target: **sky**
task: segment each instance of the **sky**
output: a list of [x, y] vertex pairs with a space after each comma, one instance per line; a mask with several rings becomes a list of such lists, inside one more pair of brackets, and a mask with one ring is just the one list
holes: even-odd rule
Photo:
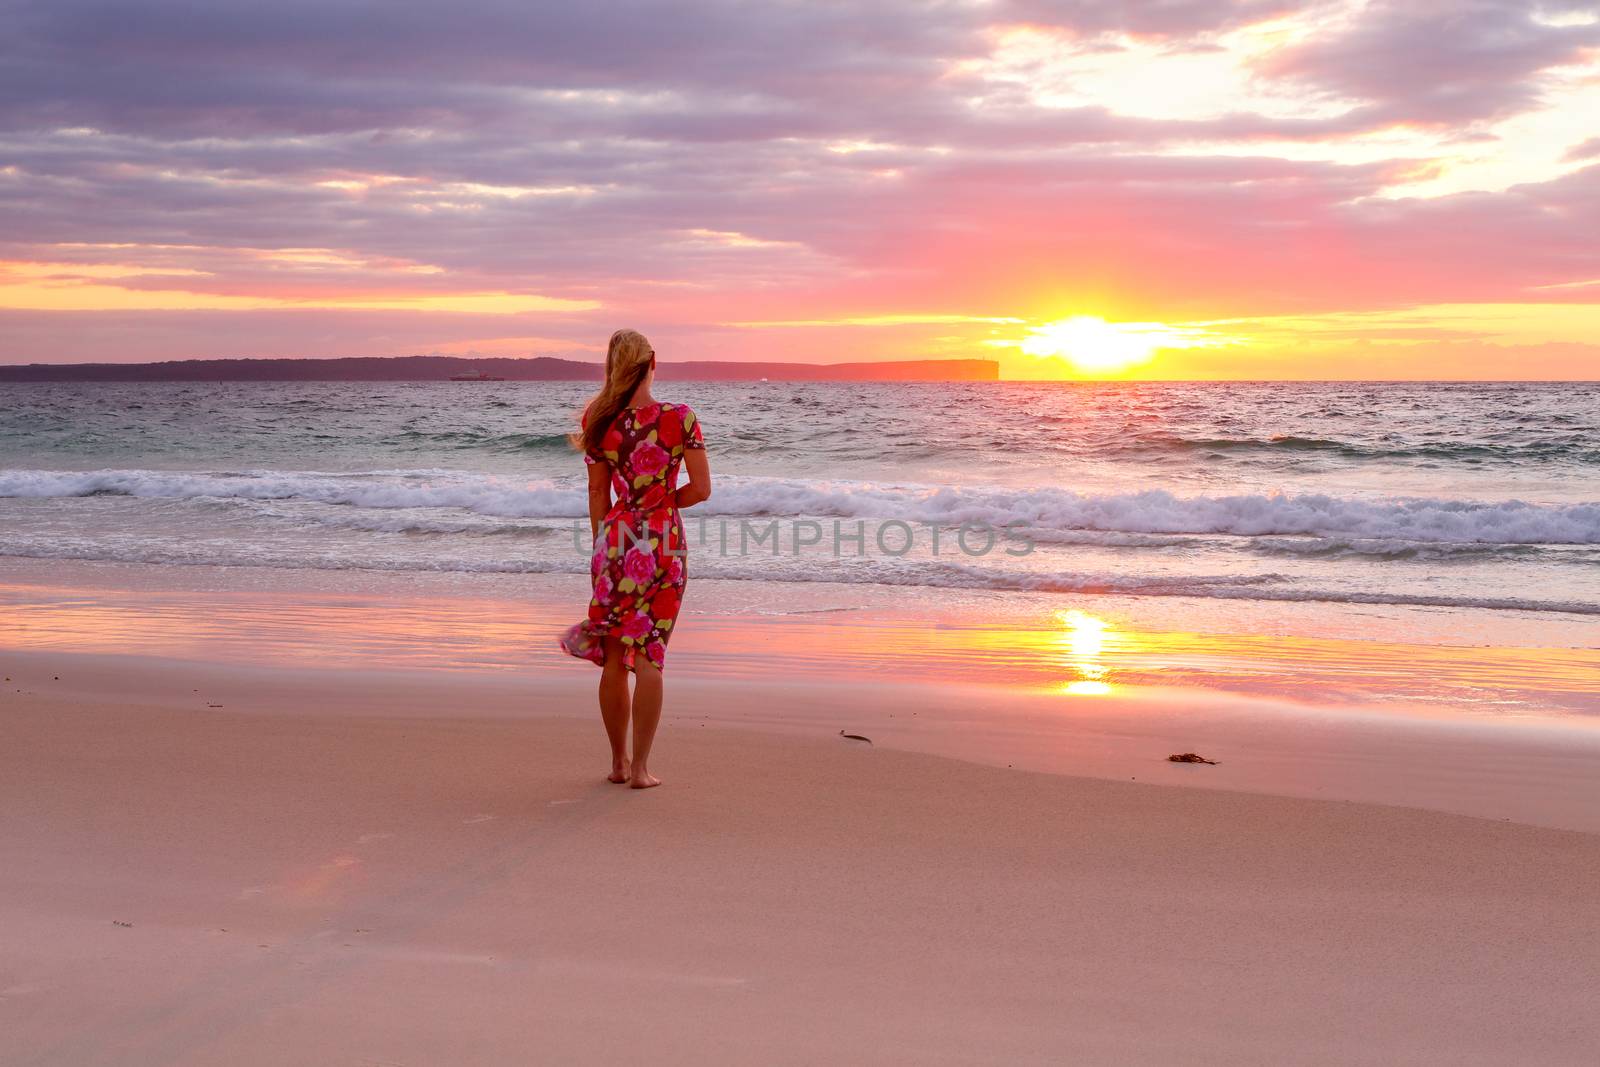
[[854, 360], [977, 357], [999, 359], [1005, 377], [1559, 379], [1600, 377], [1600, 0], [1009, 0], [731, 3], [221, 0], [0, 1], [0, 363], [179, 360], [183, 358], [440, 354], [599, 358], [617, 326], [646, 331], [662, 359]]

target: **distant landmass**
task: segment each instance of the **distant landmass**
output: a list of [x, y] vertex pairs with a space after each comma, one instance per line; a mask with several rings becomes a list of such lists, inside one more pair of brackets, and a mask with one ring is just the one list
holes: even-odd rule
[[[549, 357], [513, 358], [477, 358], [442, 356], [410, 356], [406, 357], [292, 358], [187, 360], [152, 363], [111, 364], [107, 363], [0, 365], [0, 382], [33, 382], [298, 381], [442, 381], [472, 375], [516, 381], [601, 380], [602, 364]], [[673, 380], [880, 381], [997, 381], [998, 362], [980, 359], [950, 359], [819, 364], [772, 362], [662, 361], [659, 376]]]

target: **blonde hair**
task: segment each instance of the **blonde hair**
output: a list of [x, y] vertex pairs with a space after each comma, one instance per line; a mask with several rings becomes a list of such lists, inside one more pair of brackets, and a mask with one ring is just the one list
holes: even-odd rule
[[598, 452], [601, 440], [652, 367], [655, 353], [647, 338], [634, 329], [621, 329], [613, 333], [609, 341], [604, 385], [584, 410], [582, 429], [576, 441], [585, 451]]

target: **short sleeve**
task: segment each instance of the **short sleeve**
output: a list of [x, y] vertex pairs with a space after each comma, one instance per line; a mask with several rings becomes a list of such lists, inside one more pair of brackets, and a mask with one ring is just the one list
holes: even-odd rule
[[[592, 449], [585, 445], [583, 451], [585, 465], [591, 466], [602, 462], [602, 458]], [[583, 440], [583, 431], [587, 430], [588, 420], [588, 411], [585, 410], [580, 419], [580, 428], [579, 441]]]
[[705, 449], [700, 421], [693, 410], [686, 407], [683, 410], [683, 446], [685, 450], [696, 449]]

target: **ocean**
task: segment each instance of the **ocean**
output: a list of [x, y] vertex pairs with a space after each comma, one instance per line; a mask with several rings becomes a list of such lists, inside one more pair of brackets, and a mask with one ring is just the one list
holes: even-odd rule
[[[662, 381], [658, 396], [692, 405], [700, 415], [716, 480], [713, 500], [689, 512], [691, 575], [743, 582], [777, 604], [801, 583], [841, 583], [931, 597], [1102, 594], [1143, 598], [1397, 606], [1468, 612], [1479, 618], [1580, 620], [1600, 613], [1600, 383], [715, 383]], [[0, 557], [308, 570], [468, 573], [586, 573], [584, 467], [565, 439], [593, 385], [586, 383], [406, 383], [12, 384], [0, 409]]]

